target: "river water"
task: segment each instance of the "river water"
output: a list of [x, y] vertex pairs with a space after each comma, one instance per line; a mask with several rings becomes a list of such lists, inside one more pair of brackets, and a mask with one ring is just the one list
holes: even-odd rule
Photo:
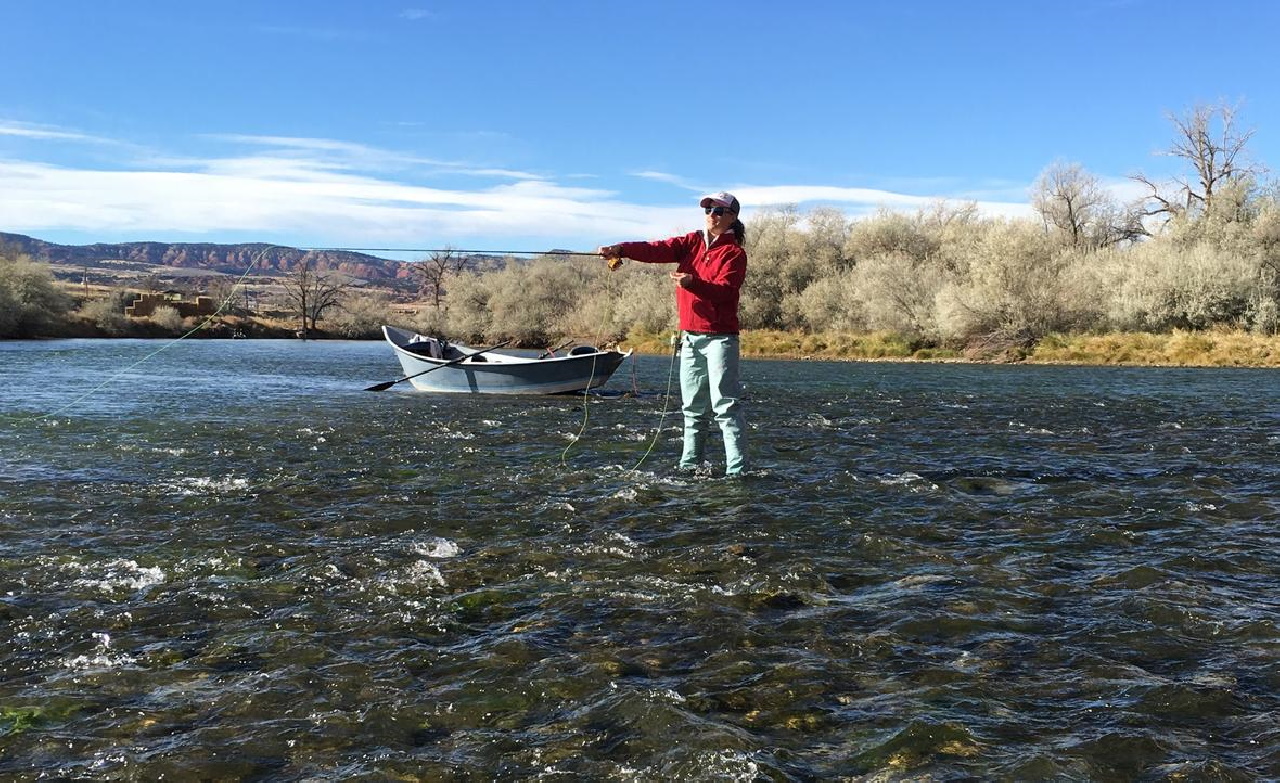
[[667, 399], [670, 357], [632, 357], [598, 396], [504, 398], [363, 390], [402, 373], [386, 346], [373, 342], [68, 340], [0, 343], [0, 778], [7, 780], [921, 780], [1251, 780], [1280, 777], [1280, 467], [1280, 377], [1275, 370], [1102, 368], [746, 361], [753, 474], [741, 480], [675, 474], [679, 402]]

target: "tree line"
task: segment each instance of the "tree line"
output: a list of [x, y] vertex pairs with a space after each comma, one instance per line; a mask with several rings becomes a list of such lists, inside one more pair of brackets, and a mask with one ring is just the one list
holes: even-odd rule
[[[1048, 335], [1225, 327], [1271, 335], [1280, 331], [1280, 189], [1265, 180], [1266, 169], [1247, 158], [1251, 132], [1240, 129], [1235, 107], [1214, 103], [1171, 118], [1175, 137], [1167, 153], [1183, 164], [1184, 174], [1165, 183], [1140, 172], [1131, 175], [1145, 194], [1128, 203], [1117, 200], [1098, 177], [1077, 163], [1054, 162], [1042, 172], [1029, 195], [1035, 218], [984, 217], [972, 203], [940, 202], [912, 213], [885, 211], [853, 221], [837, 210], [781, 208], [755, 214], [748, 227], [749, 272], [742, 291], [741, 318], [744, 329], [821, 333], [887, 332], [914, 346], [1031, 345]], [[376, 337], [381, 323], [396, 323], [458, 340], [483, 341], [512, 337], [525, 346], [546, 345], [572, 335], [606, 343], [660, 334], [675, 329], [673, 297], [665, 269], [632, 263], [612, 273], [603, 262], [552, 254], [533, 259], [493, 260], [479, 266], [444, 250], [418, 262], [419, 283], [413, 317], [387, 294], [366, 294], [305, 265], [285, 282], [281, 304], [303, 331], [353, 338]], [[30, 259], [0, 253], [0, 337], [47, 334], [70, 313], [107, 323], [116, 317], [116, 302], [74, 302]]]
[[[1252, 132], [1240, 130], [1234, 106], [1202, 105], [1181, 116], [1170, 116], [1176, 138], [1167, 153], [1185, 164], [1186, 174], [1163, 183], [1140, 172], [1131, 177], [1147, 191], [1143, 197], [1122, 203], [1079, 163], [1055, 162], [1042, 171], [1029, 196], [1036, 217], [1019, 219], [982, 216], [973, 203], [940, 202], [911, 214], [884, 210], [868, 218], [851, 220], [837, 210], [783, 208], [755, 214], [748, 228], [749, 272], [742, 291], [741, 318], [744, 329], [818, 332], [891, 332], [920, 347], [984, 343], [1030, 345], [1051, 333], [1193, 330], [1226, 327], [1270, 335], [1280, 330], [1280, 192], [1245, 155]], [[602, 264], [548, 256], [531, 261], [510, 261], [498, 268], [461, 272], [446, 280], [447, 294], [421, 313], [417, 328], [474, 340], [513, 336], [532, 344], [574, 334], [617, 340], [674, 329], [675, 319], [667, 271], [634, 263], [613, 274]]]

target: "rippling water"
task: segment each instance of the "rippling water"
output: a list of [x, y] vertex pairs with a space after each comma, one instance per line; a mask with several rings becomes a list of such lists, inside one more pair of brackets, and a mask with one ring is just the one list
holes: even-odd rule
[[1113, 369], [795, 362], [745, 363], [755, 474], [738, 481], [674, 474], [680, 420], [667, 396], [669, 357], [630, 359], [600, 395], [589, 397], [460, 397], [362, 389], [401, 374], [389, 351], [377, 343], [222, 341], [152, 341], [0, 342], [0, 775], [5, 779], [153, 780], [508, 779], [713, 780], [1249, 780], [1280, 777], [1280, 554], [1280, 378], [1274, 370]]

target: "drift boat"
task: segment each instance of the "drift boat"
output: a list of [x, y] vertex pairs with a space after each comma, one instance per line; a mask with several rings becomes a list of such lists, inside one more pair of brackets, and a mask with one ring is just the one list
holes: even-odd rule
[[420, 391], [459, 393], [520, 394], [553, 394], [581, 392], [604, 385], [632, 351], [624, 353], [587, 346], [574, 347], [565, 355], [521, 356], [499, 353], [491, 349], [477, 349], [391, 326], [383, 325], [384, 336], [391, 345], [409, 382]]

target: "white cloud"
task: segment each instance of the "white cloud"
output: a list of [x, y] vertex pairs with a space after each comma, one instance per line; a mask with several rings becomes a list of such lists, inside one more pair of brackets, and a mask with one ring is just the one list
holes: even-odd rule
[[[702, 215], [682, 196], [669, 206], [636, 205], [609, 188], [566, 185], [546, 176], [458, 161], [438, 160], [332, 139], [231, 135], [205, 138], [240, 147], [244, 154], [202, 157], [157, 157], [101, 167], [58, 165], [46, 160], [0, 159], [0, 230], [41, 236], [69, 232], [111, 240], [121, 237], [162, 240], [197, 237], [216, 242], [233, 235], [302, 246], [438, 246], [527, 244], [534, 250], [550, 246], [584, 250], [609, 241], [667, 236], [702, 226]], [[905, 195], [886, 190], [815, 185], [741, 185], [729, 188], [743, 201], [747, 221], [754, 211], [793, 203], [801, 207], [832, 206], [855, 218], [882, 208], [915, 211], [948, 196]], [[56, 143], [93, 138], [72, 132], [0, 122], [0, 133]], [[682, 176], [647, 170], [634, 176], [691, 191], [707, 192]], [[1029, 215], [1027, 202], [978, 201], [984, 214]], [[479, 176], [498, 180], [496, 184], [478, 187]]]
[[927, 197], [910, 196], [877, 189], [798, 185], [777, 186], [740, 186], [733, 191], [744, 204], [757, 204], [761, 206], [779, 206], [789, 204], [807, 204], [816, 202], [857, 206], [877, 205], [913, 209], [925, 205], [934, 199]]
[[580, 237], [596, 243], [620, 237], [656, 235], [670, 230], [674, 217], [665, 210], [640, 208], [617, 203], [608, 191], [560, 186], [553, 183], [532, 181], [474, 190], [425, 187], [320, 170], [296, 162], [259, 158], [209, 162], [205, 171], [110, 171], [63, 168], [41, 163], [0, 161], [0, 226], [7, 231], [34, 234], [50, 231], [98, 232], [160, 239], [177, 235], [213, 235], [235, 232], [287, 237], [295, 245], [415, 243], [450, 244], [453, 237], [545, 239], [547, 246], [565, 243], [565, 237]]
[[[1111, 196], [1121, 203], [1127, 203], [1146, 198], [1151, 194], [1148, 187], [1132, 179], [1127, 178], [1123, 179], [1103, 179], [1101, 183], [1103, 189], [1109, 192]], [[1157, 180], [1157, 182], [1166, 188], [1171, 181], [1169, 180]]]
[[633, 174], [641, 178], [672, 185], [692, 191], [699, 191], [700, 189], [681, 176], [664, 172], [652, 171], [640, 171]]
[[[1030, 215], [1031, 211], [1026, 198], [1018, 198], [1010, 188], [988, 193], [980, 191], [942, 191], [932, 195], [911, 195], [882, 189], [811, 185], [781, 185], [765, 186], [737, 183], [727, 188], [742, 202], [745, 216], [758, 209], [770, 209], [793, 205], [803, 209], [819, 206], [827, 206], [839, 209], [854, 217], [872, 213], [882, 208], [897, 211], [914, 211], [928, 207], [940, 201], [975, 202], [981, 213], [995, 216], [1016, 217]], [[721, 190], [719, 186], [697, 185], [678, 175], [656, 171], [640, 171], [633, 176], [676, 186], [699, 194]], [[1001, 196], [1018, 199], [1005, 201]]]
[[342, 153], [355, 157], [379, 155], [385, 154], [366, 145], [320, 138], [238, 134], [208, 134], [207, 138], [271, 147], [311, 151], [321, 151]]
[[744, 212], [749, 212], [753, 204], [763, 208], [774, 208], [787, 205], [796, 205], [801, 207], [828, 206], [844, 211], [852, 217], [867, 215], [881, 209], [912, 212], [929, 207], [941, 201], [975, 203], [980, 213], [992, 216], [1011, 217], [1024, 217], [1032, 214], [1027, 202], [976, 199], [965, 193], [941, 193], [925, 196], [904, 194], [880, 189], [801, 185], [763, 186], [741, 185], [730, 189], [744, 205]]
[[110, 140], [81, 133], [62, 130], [28, 123], [0, 121], [0, 136], [8, 136], [39, 140], [71, 141], [104, 144], [115, 143]]
[[352, 169], [402, 171], [407, 167], [414, 167], [439, 173], [513, 179], [542, 179], [541, 175], [517, 170], [478, 166], [469, 162], [434, 159], [387, 150], [356, 143], [316, 138], [224, 134], [207, 136], [208, 138], [244, 145], [266, 147], [289, 159], [299, 159], [318, 169]]

